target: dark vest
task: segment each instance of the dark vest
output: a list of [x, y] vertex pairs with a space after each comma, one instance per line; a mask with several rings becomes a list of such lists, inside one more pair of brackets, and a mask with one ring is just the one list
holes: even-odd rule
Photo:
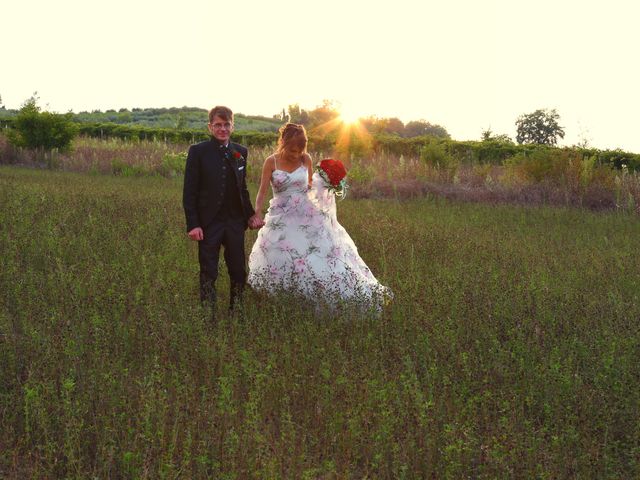
[[216, 221], [221, 221], [243, 219], [244, 215], [239, 193], [235, 174], [233, 170], [235, 168], [231, 159], [231, 155], [228, 148], [221, 147], [225, 149], [222, 180], [225, 192], [222, 203], [218, 212], [214, 219]]

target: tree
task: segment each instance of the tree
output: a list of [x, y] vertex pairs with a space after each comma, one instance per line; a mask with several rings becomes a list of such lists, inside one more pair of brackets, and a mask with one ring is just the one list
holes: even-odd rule
[[177, 116], [175, 123], [175, 129], [180, 130], [186, 128], [186, 120], [184, 115], [181, 111]]
[[404, 137], [429, 136], [440, 138], [449, 139], [450, 135], [445, 128], [439, 125], [433, 124], [424, 120], [419, 120], [415, 121], [411, 121], [406, 124], [404, 128]]
[[338, 106], [331, 100], [324, 99], [321, 105], [312, 110], [308, 113], [309, 123], [308, 121], [310, 127], [313, 127], [326, 124], [339, 116]]
[[556, 110], [539, 109], [532, 113], [521, 115], [516, 121], [517, 134], [516, 139], [519, 144], [539, 144], [556, 146], [558, 138], [564, 138], [565, 134], [564, 129], [557, 123], [560, 117]]
[[371, 116], [360, 120], [361, 124], [371, 133], [376, 134], [393, 134], [400, 135], [404, 134], [405, 127], [402, 121], [396, 117], [390, 118], [382, 118]]
[[78, 132], [78, 126], [71, 121], [72, 114], [59, 114], [42, 111], [37, 104], [38, 99], [37, 92], [24, 102], [13, 123], [13, 129], [9, 130], [8, 135], [9, 141], [16, 146], [49, 150], [56, 148], [63, 150], [70, 148], [71, 142]]
[[386, 118], [386, 124], [384, 129], [385, 133], [401, 135], [404, 131], [405, 127], [402, 121], [396, 117]]
[[481, 134], [482, 138], [481, 140], [484, 141], [489, 141], [492, 139], [493, 133], [491, 129], [489, 128], [485, 129], [487, 130], [483, 130]]
[[288, 106], [288, 114], [289, 122], [305, 125], [309, 123], [309, 115], [307, 111], [300, 108], [299, 104], [293, 104]]
[[482, 142], [493, 142], [502, 143], [513, 144], [512, 139], [508, 135], [504, 134], [495, 135], [490, 128], [485, 129], [487, 130], [482, 131]]
[[383, 132], [385, 126], [384, 119], [379, 118], [374, 116], [371, 116], [360, 119], [361, 125], [369, 132], [373, 134], [378, 134]]

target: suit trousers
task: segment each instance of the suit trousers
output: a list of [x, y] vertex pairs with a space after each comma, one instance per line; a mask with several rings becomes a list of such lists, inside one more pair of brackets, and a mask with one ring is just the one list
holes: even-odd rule
[[200, 292], [201, 300], [215, 303], [215, 283], [218, 276], [219, 250], [224, 247], [224, 257], [230, 279], [231, 288], [243, 288], [246, 281], [246, 268], [244, 243], [245, 229], [245, 220], [240, 218], [221, 221], [215, 220], [203, 229], [204, 237], [198, 244], [200, 271]]

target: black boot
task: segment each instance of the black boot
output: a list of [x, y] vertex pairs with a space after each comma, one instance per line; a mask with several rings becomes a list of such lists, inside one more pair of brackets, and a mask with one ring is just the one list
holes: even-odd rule
[[242, 309], [244, 285], [243, 283], [236, 283], [232, 282], [230, 286], [230, 297], [229, 312], [232, 313], [238, 312], [242, 313]]

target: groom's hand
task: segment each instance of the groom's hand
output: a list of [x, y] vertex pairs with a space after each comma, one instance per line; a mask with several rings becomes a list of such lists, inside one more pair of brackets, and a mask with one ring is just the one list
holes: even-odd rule
[[195, 228], [188, 232], [188, 235], [190, 239], [195, 241], [199, 241], [203, 240], [204, 237], [202, 228], [198, 227]]
[[248, 224], [251, 229], [258, 229], [265, 225], [265, 223], [261, 216], [257, 214], [254, 214], [249, 220]]

